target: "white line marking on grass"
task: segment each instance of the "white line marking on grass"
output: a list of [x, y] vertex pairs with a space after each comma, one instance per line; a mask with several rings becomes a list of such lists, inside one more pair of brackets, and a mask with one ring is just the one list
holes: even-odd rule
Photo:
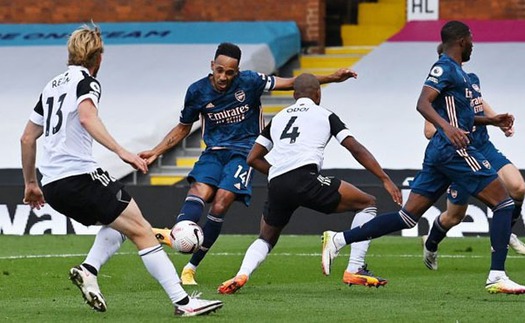
[[[0, 256], [0, 260], [16, 260], [29, 259], [52, 258], [64, 258], [85, 257], [87, 253], [79, 253], [77, 254], [53, 254], [31, 255]], [[380, 254], [368, 254], [367, 257], [380, 258], [420, 258], [423, 256], [419, 254], [384, 255]], [[289, 253], [283, 252], [281, 253], [272, 253], [268, 256], [290, 257], [288, 256], [307, 257], [320, 257], [321, 253]], [[458, 258], [463, 259], [486, 258], [490, 257], [490, 253], [485, 256], [461, 254], [456, 255], [448, 254], [450, 255], [440, 254], [439, 258]], [[218, 253], [210, 253], [210, 256], [244, 256], [244, 253], [216, 252]], [[122, 252], [114, 254], [116, 256], [137, 256], [137, 252]], [[188, 256], [186, 255], [180, 254], [173, 252], [169, 252], [170, 256]], [[509, 256], [506, 258], [525, 258], [522, 256]], [[348, 255], [341, 254], [340, 257], [347, 257]]]
[[[67, 258], [80, 257], [84, 257], [88, 255], [86, 253], [82, 253], [80, 254], [58, 254], [36, 255], [24, 255], [4, 256], [0, 257], [0, 260], [9, 260], [28, 259], [51, 258]], [[114, 255], [137, 255], [137, 253], [117, 253]]]

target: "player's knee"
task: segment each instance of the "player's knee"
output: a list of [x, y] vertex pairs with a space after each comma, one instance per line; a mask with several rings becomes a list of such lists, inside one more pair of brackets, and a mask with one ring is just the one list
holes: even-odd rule
[[509, 193], [513, 199], [521, 201], [524, 199], [525, 195], [525, 183], [524, 181], [520, 181], [514, 185], [510, 185], [512, 186], [508, 187]]
[[210, 213], [222, 217], [224, 217], [224, 215], [228, 210], [232, 203], [229, 201], [224, 200], [220, 199], [218, 200], [216, 199], [210, 209]]
[[440, 217], [440, 223], [441, 223], [443, 227], [448, 229], [453, 227], [461, 222], [464, 216], [464, 214], [453, 213], [445, 212]]
[[146, 225], [142, 223], [138, 224], [138, 222], [135, 226], [129, 227], [123, 232], [126, 237], [132, 242], [140, 249], [145, 249], [143, 248], [151, 247], [158, 244], [158, 242], [152, 230], [152, 226], [147, 223]]
[[[368, 194], [365, 193], [364, 195], [358, 204], [353, 206], [359, 210], [362, 210], [371, 207], [375, 207], [376, 205], [376, 197], [372, 195]], [[354, 203], [355, 199], [351, 199], [351, 202]]]
[[368, 194], [367, 195], [366, 207], [372, 207], [376, 206], [376, 197], [372, 195]]

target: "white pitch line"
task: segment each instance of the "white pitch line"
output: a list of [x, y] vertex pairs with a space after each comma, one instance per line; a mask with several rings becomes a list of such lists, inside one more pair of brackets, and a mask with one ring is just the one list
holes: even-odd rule
[[[84, 257], [88, 254], [82, 253], [77, 254], [53, 254], [31, 255], [0, 256], [0, 260], [17, 260], [30, 259], [53, 258], [65, 258]], [[367, 257], [372, 258], [418, 258], [422, 257], [421, 254], [410, 254], [392, 255], [368, 254]], [[448, 258], [471, 259], [490, 258], [490, 253], [485, 256], [461, 254], [457, 255], [448, 254], [440, 254], [439, 258]], [[321, 257], [320, 253], [284, 253], [272, 253], [268, 256], [288, 257], [290, 256], [307, 257]], [[209, 256], [244, 256], [244, 253], [235, 253], [220, 252], [216, 253], [210, 253]], [[114, 254], [117, 256], [127, 256], [131, 255], [136, 256], [137, 252], [122, 252]], [[523, 256], [509, 256], [506, 258], [521, 258], [525, 259]], [[171, 256], [187, 256], [180, 254], [174, 253], [170, 253]], [[347, 257], [348, 255], [341, 254], [342, 257]]]

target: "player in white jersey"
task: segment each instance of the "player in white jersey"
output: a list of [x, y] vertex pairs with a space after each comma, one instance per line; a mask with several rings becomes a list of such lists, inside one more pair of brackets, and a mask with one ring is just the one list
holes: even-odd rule
[[[278, 113], [257, 139], [248, 157], [248, 164], [257, 170], [268, 175], [268, 198], [265, 204], [261, 221], [259, 238], [252, 243], [246, 253], [240, 269], [235, 277], [222, 283], [217, 290], [222, 294], [233, 294], [246, 283], [252, 273], [267, 256], [277, 242], [282, 230], [289, 221], [294, 211], [301, 206], [325, 213], [337, 213], [351, 211], [362, 213], [371, 213], [372, 217], [376, 214], [375, 198], [352, 185], [336, 178], [325, 177], [319, 173], [323, 162], [324, 149], [333, 135], [353, 156], [364, 167], [379, 178], [388, 192], [396, 203], [401, 204], [402, 200], [401, 193], [369, 151], [354, 138], [339, 117], [319, 105], [321, 96], [320, 84], [312, 74], [303, 74], [297, 77], [294, 86], [294, 96], [296, 103]], [[374, 286], [383, 285], [386, 281], [379, 279], [368, 283]]]
[[[72, 33], [68, 41], [68, 70], [51, 80], [44, 88], [27, 124], [21, 139], [23, 175], [25, 183], [24, 202], [34, 208], [40, 209], [46, 202], [57, 211], [85, 225], [103, 224], [84, 263], [70, 269], [70, 279], [80, 290], [88, 305], [97, 311], [106, 311], [107, 305], [98, 285], [97, 276], [101, 266], [118, 250], [127, 236], [136, 246], [139, 255], [150, 274], [161, 284], [174, 306], [176, 315], [193, 316], [208, 313], [222, 307], [222, 301], [208, 301], [189, 296], [181, 286], [179, 277], [172, 263], [154, 235], [150, 224], [146, 221], [134, 200], [124, 189], [124, 185], [114, 179], [98, 166], [92, 155], [92, 145], [93, 139], [115, 153], [125, 162], [145, 173], [148, 169], [146, 161], [121, 147], [108, 132], [98, 116], [101, 88], [96, 76], [102, 60], [103, 44], [99, 28], [95, 25], [81, 27]], [[38, 185], [35, 166], [36, 156], [36, 142], [41, 136], [43, 143], [42, 157], [38, 165], [42, 176], [42, 190]]]

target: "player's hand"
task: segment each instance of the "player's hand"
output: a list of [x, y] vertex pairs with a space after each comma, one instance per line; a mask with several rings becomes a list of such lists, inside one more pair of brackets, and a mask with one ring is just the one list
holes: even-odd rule
[[347, 80], [350, 78], [354, 78], [356, 79], [358, 75], [356, 72], [348, 68], [341, 68], [334, 73], [332, 74], [335, 80], [335, 82], [342, 82]]
[[450, 141], [455, 147], [459, 149], [465, 148], [471, 143], [467, 135], [469, 133], [461, 129], [460, 129], [450, 125], [445, 128], [443, 128], [443, 130], [445, 134]]
[[503, 114], [499, 114], [494, 116], [490, 118], [492, 126], [493, 125], [502, 128], [509, 128], [513, 127], [514, 121], [514, 116], [511, 114], [505, 113]]
[[500, 128], [504, 133], [506, 137], [511, 137], [513, 136], [515, 131], [513, 126], [509, 128], [507, 127], [500, 127]]
[[134, 168], [139, 170], [144, 174], [146, 174], [148, 170], [148, 165], [146, 161], [146, 160], [135, 154], [129, 152], [125, 150], [122, 151], [118, 153], [119, 157], [125, 162], [129, 164]]
[[402, 194], [398, 187], [391, 181], [393, 180], [388, 179], [383, 183], [384, 187], [391, 196], [394, 202], [400, 206], [402, 206], [403, 201], [402, 196]]
[[45, 202], [42, 191], [36, 183], [29, 183], [31, 184], [26, 184], [24, 194], [23, 203], [30, 206], [32, 209], [35, 208], [38, 210], [42, 207], [44, 206]]
[[147, 150], [149, 151], [144, 151], [139, 153], [138, 156], [146, 161], [147, 165], [151, 165], [158, 157], [158, 155], [151, 150]]

